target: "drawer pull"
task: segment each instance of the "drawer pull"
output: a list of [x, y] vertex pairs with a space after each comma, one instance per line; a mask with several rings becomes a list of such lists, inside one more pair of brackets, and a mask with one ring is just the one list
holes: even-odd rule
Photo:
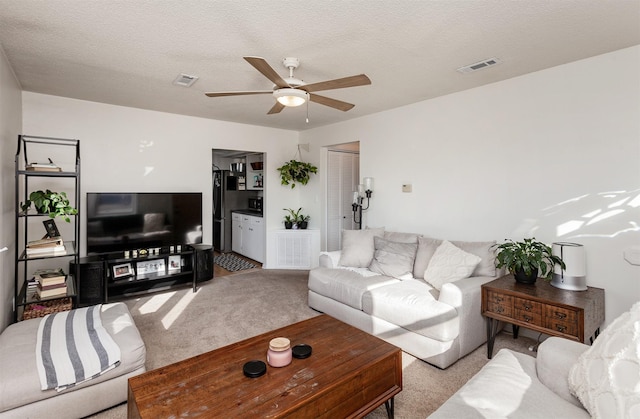
[[567, 327], [562, 325], [556, 325], [557, 332], [558, 331], [564, 333], [566, 331]]
[[526, 311], [531, 311], [532, 307], [528, 305], [524, 305], [525, 312]]
[[496, 308], [496, 312], [499, 313], [503, 313], [504, 311], [504, 307], [500, 306], [499, 306]]
[[533, 318], [529, 316], [525, 316], [527, 315], [523, 316], [523, 317], [525, 321], [525, 322], [529, 323], [532, 319], [533, 321]]
[[494, 302], [498, 303], [503, 301], [503, 298], [498, 296], [497, 296], [495, 297], [494, 298]]
[[559, 319], [565, 319], [567, 317], [566, 313], [558, 312], [556, 310], [555, 315], [555, 317]]

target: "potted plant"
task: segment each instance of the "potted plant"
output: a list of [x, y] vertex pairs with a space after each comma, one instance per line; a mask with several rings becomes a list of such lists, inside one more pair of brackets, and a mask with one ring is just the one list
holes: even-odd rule
[[295, 211], [292, 209], [288, 208], [282, 208], [289, 213], [284, 217], [285, 228], [287, 229], [296, 228], [298, 227], [298, 222], [300, 214], [301, 208]]
[[281, 185], [291, 185], [291, 189], [295, 187], [296, 182], [305, 185], [308, 183], [311, 173], [316, 174], [318, 169], [310, 163], [301, 162], [294, 160], [290, 160], [282, 166], [277, 169], [280, 173], [281, 181]]
[[26, 212], [31, 207], [32, 203], [39, 214], [48, 214], [50, 218], [54, 218], [57, 216], [61, 216], [66, 222], [70, 222], [70, 215], [77, 215], [77, 210], [70, 205], [70, 202], [65, 192], [54, 192], [48, 189], [45, 191], [39, 190], [31, 192], [28, 200], [20, 205], [22, 210]]
[[298, 220], [298, 225], [300, 229], [307, 229], [308, 225], [308, 220], [309, 222], [310, 216], [308, 215], [304, 215], [300, 214]]
[[535, 283], [537, 278], [540, 273], [549, 280], [553, 271], [553, 267], [558, 264], [564, 269], [565, 265], [561, 258], [552, 254], [552, 248], [543, 243], [536, 241], [534, 237], [518, 242], [508, 239], [507, 238], [506, 242], [495, 246], [498, 252], [496, 256], [496, 267], [499, 268], [505, 267], [508, 271], [514, 275], [516, 282], [531, 284]]

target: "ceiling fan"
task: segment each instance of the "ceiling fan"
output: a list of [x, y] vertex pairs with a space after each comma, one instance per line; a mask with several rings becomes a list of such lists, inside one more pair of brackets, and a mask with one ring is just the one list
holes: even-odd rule
[[301, 80], [293, 77], [293, 71], [301, 64], [297, 58], [289, 57], [283, 59], [283, 65], [289, 69], [289, 77], [283, 78], [268, 64], [264, 58], [248, 56], [243, 58], [256, 69], [275, 84], [272, 90], [220, 92], [208, 92], [204, 94], [209, 97], [218, 97], [263, 94], [272, 94], [277, 101], [267, 114], [275, 114], [280, 112], [286, 107], [292, 107], [299, 106], [308, 101], [320, 104], [343, 111], [348, 111], [356, 105], [316, 94], [312, 92], [367, 85], [371, 84], [370, 78], [363, 74], [315, 83], [306, 84]]

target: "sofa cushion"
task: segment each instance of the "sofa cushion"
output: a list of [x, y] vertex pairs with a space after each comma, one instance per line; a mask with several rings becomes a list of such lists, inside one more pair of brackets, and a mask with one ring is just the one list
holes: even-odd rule
[[343, 269], [316, 268], [310, 271], [309, 275], [308, 286], [309, 290], [362, 311], [362, 295], [369, 290], [374, 288], [399, 282], [399, 280], [384, 276], [379, 275], [364, 277], [358, 273]]
[[393, 284], [371, 289], [365, 292], [362, 298], [362, 310], [368, 314], [384, 320], [421, 335], [444, 342], [454, 340], [459, 334], [459, 317], [457, 311], [450, 305], [437, 301], [430, 292], [431, 287], [422, 281], [416, 280], [407, 280]]
[[456, 281], [470, 276], [482, 258], [467, 252], [460, 249], [448, 241], [445, 240], [436, 250], [428, 265], [424, 275], [424, 279], [435, 288], [440, 290], [443, 284]]
[[[496, 277], [495, 258], [495, 251], [493, 247], [497, 241], [451, 241], [452, 244], [464, 251], [480, 257], [481, 261], [475, 268], [470, 276], [481, 276]], [[414, 278], [424, 278], [424, 274], [432, 257], [443, 240], [425, 237], [418, 237], [418, 248], [414, 268]]]
[[600, 334], [591, 347], [584, 352], [569, 372], [569, 388], [594, 418], [623, 418], [640, 417], [640, 358], [640, 302], [636, 302], [629, 312], [624, 313], [616, 319]]
[[342, 235], [342, 250], [339, 263], [341, 266], [365, 268], [369, 266], [373, 258], [375, 249], [374, 241], [374, 237], [382, 237], [384, 233], [384, 228], [373, 228], [375, 229], [355, 230], [343, 230]]
[[384, 275], [402, 279], [413, 279], [412, 275], [415, 257], [417, 249], [417, 239], [415, 243], [403, 243], [392, 241], [379, 237], [374, 237], [375, 250], [373, 259], [368, 268], [372, 271]]
[[418, 242], [418, 238], [422, 236], [420, 234], [399, 232], [385, 231], [383, 237], [384, 239], [396, 242], [403, 243], [410, 243], [417, 244]]
[[[53, 390], [40, 391], [40, 382], [36, 366], [36, 339], [38, 327], [43, 317], [19, 322], [11, 325], [0, 335], [0, 412], [61, 394]], [[101, 308], [101, 316], [104, 327], [113, 338], [121, 351], [121, 361], [119, 366], [96, 378], [87, 381], [64, 391], [69, 392], [97, 384], [139, 369], [143, 371], [146, 355], [146, 349], [127, 307], [123, 302], [112, 304], [103, 304]]]

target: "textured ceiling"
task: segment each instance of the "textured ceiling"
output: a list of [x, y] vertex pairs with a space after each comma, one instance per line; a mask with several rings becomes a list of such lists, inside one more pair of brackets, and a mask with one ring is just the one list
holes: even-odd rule
[[[288, 1], [241, 0], [231, 1], [193, 0], [146, 0], [126, 1], [104, 0], [0, 0], [0, 42], [23, 90], [105, 103], [292, 130], [303, 130], [370, 114], [513, 77], [627, 47], [640, 44], [640, 1], [567, 0], [507, 1], [465, 1], [371, 0], [329, 1], [308, 0]], [[211, 91], [272, 89], [272, 84], [241, 58], [247, 55], [264, 57], [284, 78], [289, 72], [280, 64], [283, 57], [298, 57], [302, 63], [294, 75], [307, 83], [366, 73], [373, 85], [320, 92], [324, 95], [357, 105], [346, 113], [311, 102], [309, 109], [309, 123], [305, 122], [307, 107], [287, 108], [277, 115], [266, 115], [275, 101], [270, 95], [212, 98], [205, 97], [204, 92]], [[502, 60], [499, 65], [469, 74], [457, 73], [456, 68], [492, 57]], [[172, 85], [172, 81], [181, 73], [200, 77], [190, 89]]]

